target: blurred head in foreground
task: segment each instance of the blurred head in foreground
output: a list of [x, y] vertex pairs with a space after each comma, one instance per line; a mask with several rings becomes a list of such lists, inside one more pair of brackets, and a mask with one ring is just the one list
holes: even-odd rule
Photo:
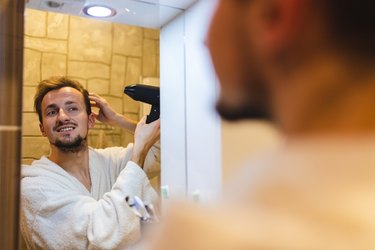
[[354, 132], [375, 127], [375, 72], [374, 68], [375, 54], [375, 2], [367, 0], [358, 1], [326, 0], [221, 0], [213, 19], [207, 40], [214, 65], [220, 81], [221, 93], [217, 108], [222, 117], [231, 120], [254, 118], [272, 120], [287, 134], [291, 135], [321, 132]]
[[154, 249], [205, 250], [254, 249], [375, 249], [374, 231], [375, 161], [375, 79], [375, 1], [360, 0], [219, 0], [207, 38], [207, 44], [222, 88], [216, 108], [223, 118], [230, 120], [258, 118], [270, 120], [276, 124], [289, 139], [282, 147], [253, 162], [242, 169], [229, 198], [236, 196], [237, 200], [231, 199], [218, 209], [194, 209], [184, 206], [173, 210], [169, 215], [163, 236]]

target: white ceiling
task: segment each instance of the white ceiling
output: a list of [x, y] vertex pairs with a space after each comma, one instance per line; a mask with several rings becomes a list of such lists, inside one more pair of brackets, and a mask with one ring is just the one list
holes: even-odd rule
[[[57, 12], [81, 16], [85, 16], [82, 11], [83, 7], [92, 4], [98, 4], [108, 6], [116, 9], [117, 13], [115, 16], [107, 18], [100, 18], [108, 21], [133, 25], [151, 28], [159, 28], [182, 12], [198, 0], [28, 0], [26, 7], [36, 9]], [[49, 7], [47, 3], [51, 1], [61, 3], [61, 7], [53, 8]]]

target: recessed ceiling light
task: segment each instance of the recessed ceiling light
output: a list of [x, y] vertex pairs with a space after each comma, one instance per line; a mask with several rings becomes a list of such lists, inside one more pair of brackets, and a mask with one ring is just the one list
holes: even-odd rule
[[116, 13], [116, 11], [112, 8], [106, 6], [100, 5], [91, 5], [84, 7], [83, 11], [86, 15], [94, 17], [110, 17], [115, 15]]

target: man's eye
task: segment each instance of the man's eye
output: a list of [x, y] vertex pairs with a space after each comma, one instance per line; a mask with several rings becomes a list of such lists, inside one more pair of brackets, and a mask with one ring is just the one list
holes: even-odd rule
[[47, 116], [53, 116], [57, 114], [58, 113], [54, 110], [49, 111], [47, 112]]
[[79, 109], [76, 107], [71, 107], [67, 110], [70, 111], [77, 111]]

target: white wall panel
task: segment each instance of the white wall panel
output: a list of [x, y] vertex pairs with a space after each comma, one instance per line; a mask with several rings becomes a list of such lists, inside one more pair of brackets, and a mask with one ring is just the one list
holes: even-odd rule
[[185, 75], [184, 20], [184, 16], [182, 15], [161, 29], [160, 36], [160, 76], [161, 98], [161, 162], [162, 166], [161, 177], [161, 185], [168, 185], [170, 191], [170, 195], [185, 195], [187, 186], [186, 169], [186, 119], [185, 86]]
[[221, 140], [220, 119], [214, 109], [215, 104], [217, 97], [217, 88], [216, 77], [212, 65], [208, 50], [204, 43], [216, 1], [211, 0], [209, 1], [200, 1], [185, 12], [185, 33], [186, 39], [185, 44], [186, 48], [186, 79], [187, 133], [187, 138], [188, 192], [190, 195], [199, 189], [202, 200], [208, 200], [217, 197], [221, 190]]
[[161, 130], [162, 136], [162, 185], [168, 185], [172, 194], [181, 192], [184, 188], [189, 198], [198, 190], [200, 194], [200, 199], [206, 201], [217, 197], [221, 192], [221, 138], [220, 121], [214, 110], [214, 105], [217, 94], [216, 79], [212, 67], [209, 55], [204, 43], [209, 23], [216, 1], [200, 1], [174, 20], [161, 29], [161, 108], [162, 126]]

